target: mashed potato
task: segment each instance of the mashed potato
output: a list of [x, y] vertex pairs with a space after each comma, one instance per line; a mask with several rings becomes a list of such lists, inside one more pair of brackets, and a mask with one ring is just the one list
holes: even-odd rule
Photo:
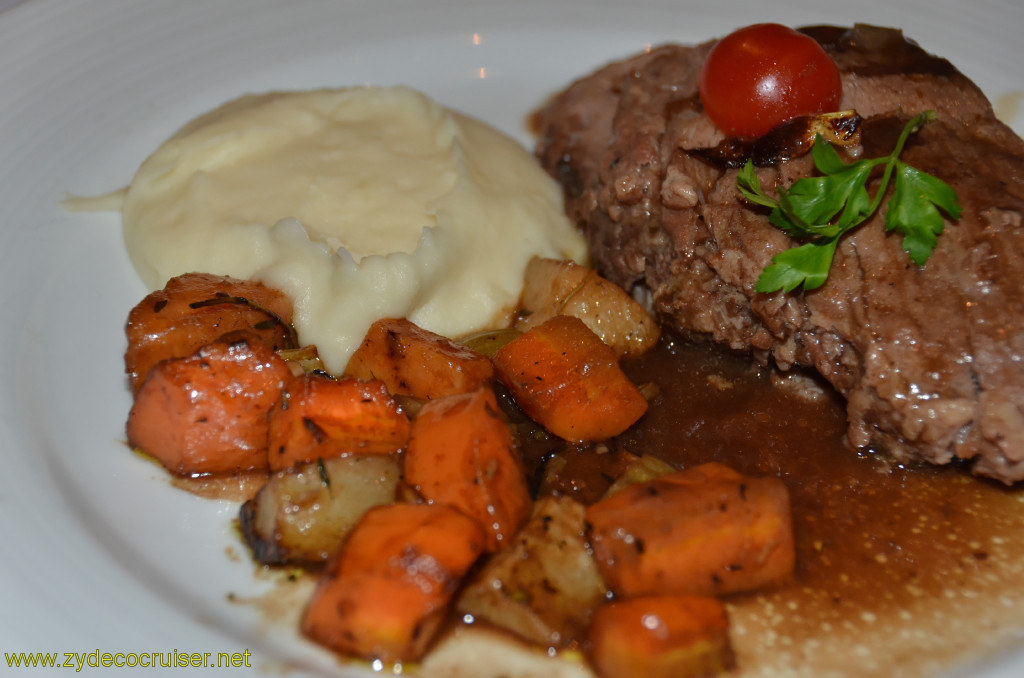
[[328, 370], [340, 372], [374, 320], [403, 315], [424, 328], [452, 337], [504, 323], [520, 294], [524, 269], [532, 255], [579, 259], [585, 257], [585, 241], [563, 215], [560, 190], [518, 143], [476, 120], [445, 109], [419, 92], [398, 87], [325, 90], [245, 96], [193, 121], [165, 143], [142, 164], [124, 195], [121, 207], [126, 245], [134, 266], [148, 287], [159, 288], [174, 275], [194, 271], [258, 279], [289, 294], [295, 302], [295, 326], [303, 343], [316, 344]]

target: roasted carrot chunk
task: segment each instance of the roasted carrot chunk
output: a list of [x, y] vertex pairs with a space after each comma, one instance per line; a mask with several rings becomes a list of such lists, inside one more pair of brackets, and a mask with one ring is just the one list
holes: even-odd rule
[[496, 351], [493, 360], [498, 376], [510, 391], [518, 405], [533, 419], [559, 437], [575, 442], [599, 440], [621, 434], [647, 411], [647, 401], [622, 370], [613, 351], [577, 317], [559, 315], [533, 328]]
[[453, 507], [437, 504], [395, 504], [370, 509], [357, 524], [327, 567], [304, 614], [301, 630], [311, 639], [346, 654], [392, 662], [416, 660], [423, 654], [444, 619], [453, 594], [467, 570], [483, 552], [485, 535], [479, 523]]
[[795, 556], [789, 498], [784, 484], [776, 477], [750, 478], [718, 463], [710, 463], [625, 487], [615, 494], [588, 507], [586, 518], [590, 528], [590, 541], [604, 579], [616, 594], [628, 597], [659, 593], [713, 595], [751, 590], [780, 583], [792, 574]]
[[163, 289], [152, 292], [130, 311], [125, 328], [128, 344], [125, 356], [126, 371], [134, 391], [138, 390], [150, 369], [161, 360], [189, 356], [201, 347], [232, 331], [245, 330], [253, 333], [263, 343], [275, 350], [292, 347], [295, 342], [291, 326], [292, 302], [286, 295], [260, 283], [201, 273], [189, 273], [170, 279]]
[[488, 550], [494, 551], [511, 538], [529, 517], [532, 505], [523, 468], [514, 448], [510, 430], [499, 414], [494, 393], [489, 387], [470, 393], [450, 396], [424, 404], [413, 423], [411, 437], [404, 461], [405, 479], [429, 502], [453, 505], [479, 520], [486, 528]]
[[364, 381], [353, 378], [334, 379], [310, 373], [298, 376], [287, 385], [269, 415], [268, 424], [269, 467], [273, 470], [282, 470], [300, 463], [355, 453], [391, 454], [404, 447], [408, 441], [411, 423], [380, 381]]
[[724, 604], [712, 597], [680, 596], [665, 595], [626, 599], [602, 607], [596, 613], [589, 634], [591, 660], [601, 678], [704, 678], [723, 674], [735, 664], [728, 637], [728, 619]]
[[156, 458], [169, 470], [182, 475], [226, 472], [267, 467], [267, 414], [292, 376], [287, 363], [259, 341], [244, 333], [226, 336], [201, 348], [191, 356], [162, 361], [152, 368], [136, 395], [127, 423], [127, 435], [130, 445]]
[[487, 357], [445, 337], [425, 330], [406, 319], [382, 319], [373, 324], [346, 367], [346, 374], [363, 379], [378, 379], [385, 383], [392, 394], [434, 399], [453, 394], [474, 391], [491, 381], [494, 375], [493, 367]]

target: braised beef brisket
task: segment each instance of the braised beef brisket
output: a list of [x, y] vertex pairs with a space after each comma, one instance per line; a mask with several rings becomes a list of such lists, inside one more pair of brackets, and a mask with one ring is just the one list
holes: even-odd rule
[[[883, 449], [901, 458], [946, 463], [956, 458], [970, 460], [976, 473], [1013, 483], [1024, 475], [1024, 141], [996, 119], [984, 94], [947, 61], [927, 54], [895, 30], [858, 26], [850, 30], [826, 27], [804, 29], [824, 45], [843, 73], [843, 106], [864, 118], [861, 138], [863, 158], [888, 154], [904, 122], [922, 110], [934, 109], [939, 117], [911, 138], [902, 158], [911, 165], [942, 178], [956, 190], [963, 208], [962, 218], [947, 225], [930, 260], [920, 268], [900, 249], [900, 237], [883, 231], [881, 212], [841, 242], [827, 284], [812, 292], [756, 294], [755, 281], [774, 254], [794, 243], [768, 222], [764, 210], [746, 203], [736, 189], [736, 171], [705, 161], [693, 150], [716, 146], [723, 137], [702, 111], [697, 93], [698, 71], [711, 44], [661, 47], [605, 67], [569, 86], [536, 114], [539, 159], [564, 187], [567, 211], [586, 232], [594, 264], [605, 275], [628, 289], [644, 285], [661, 320], [690, 336], [708, 338], [787, 368], [797, 364], [815, 367], [848, 401], [849, 441], [856, 446]], [[809, 156], [780, 161], [758, 170], [763, 186], [787, 185], [814, 170]]]

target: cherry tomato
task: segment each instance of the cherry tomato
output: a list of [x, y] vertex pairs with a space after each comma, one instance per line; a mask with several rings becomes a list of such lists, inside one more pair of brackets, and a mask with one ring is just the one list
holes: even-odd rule
[[816, 114], [838, 110], [842, 89], [839, 71], [829, 56], [813, 38], [780, 24], [764, 23], [741, 28], [720, 40], [710, 51], [700, 73], [699, 86], [700, 97], [705, 110], [713, 122], [727, 135], [743, 138], [758, 138], [777, 125], [796, 116]]

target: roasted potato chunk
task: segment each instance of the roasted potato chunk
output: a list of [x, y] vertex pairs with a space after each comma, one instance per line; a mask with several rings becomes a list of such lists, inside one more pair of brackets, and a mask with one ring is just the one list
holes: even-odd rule
[[641, 354], [654, 346], [660, 335], [660, 329], [651, 314], [617, 285], [599, 276], [593, 269], [568, 261], [534, 257], [526, 268], [524, 289], [521, 297], [519, 318], [514, 328], [525, 332], [557, 315], [571, 315], [579, 318], [620, 356]]
[[603, 602], [606, 590], [584, 537], [584, 506], [569, 497], [548, 496], [538, 500], [531, 518], [508, 546], [493, 556], [467, 585], [457, 603], [458, 610], [512, 632], [528, 640], [550, 647], [561, 647], [582, 639], [594, 610]]
[[273, 475], [257, 495], [242, 506], [240, 519], [243, 535], [259, 561], [266, 564], [325, 562], [355, 524], [369, 508], [394, 501], [400, 474], [399, 464], [393, 457], [382, 455], [352, 455], [321, 460], [301, 465]]
[[672, 473], [676, 471], [673, 466], [653, 455], [646, 454], [636, 457], [630, 461], [623, 472], [608, 489], [605, 496], [609, 497], [631, 485], [649, 481]]

